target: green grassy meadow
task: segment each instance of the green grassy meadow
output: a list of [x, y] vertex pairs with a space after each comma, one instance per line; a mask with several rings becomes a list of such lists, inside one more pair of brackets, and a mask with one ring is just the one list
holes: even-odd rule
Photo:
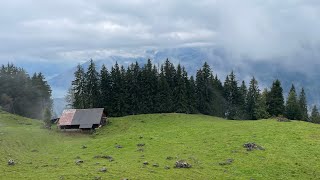
[[[111, 124], [100, 129], [95, 134], [65, 133], [60, 132], [54, 127], [51, 131], [41, 128], [41, 122], [0, 112], [0, 179], [125, 179], [247, 179], [320, 179], [320, 125], [297, 121], [287, 122], [278, 122], [274, 120], [242, 121], [231, 121], [203, 115], [167, 114], [139, 115], [116, 118], [110, 118]], [[266, 150], [247, 151], [242, 145], [247, 142], [254, 142], [262, 146]], [[189, 169], [177, 169], [173, 167], [177, 160], [185, 160], [193, 166]], [[113, 156], [114, 161], [96, 157], [94, 156]], [[219, 164], [228, 159], [234, 159], [231, 164], [223, 165]], [[8, 159], [13, 159], [17, 164], [13, 166], [7, 165]], [[85, 161], [79, 165], [75, 163], [78, 158]], [[108, 172], [100, 172], [101, 167], [106, 167]], [[137, 144], [146, 144], [142, 147], [138, 147]], [[124, 148], [115, 148], [119, 144]], [[146, 160], [150, 165], [143, 165]], [[88, 148], [81, 148], [84, 144]], [[171, 169], [164, 169], [167, 165]], [[159, 168], [152, 165], [158, 164]]]

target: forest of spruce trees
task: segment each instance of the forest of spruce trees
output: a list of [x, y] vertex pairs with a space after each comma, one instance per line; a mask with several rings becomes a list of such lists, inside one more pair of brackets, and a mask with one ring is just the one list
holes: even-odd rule
[[311, 116], [308, 115], [308, 110], [306, 94], [303, 88], [298, 94], [293, 84], [290, 90], [286, 102], [283, 93], [283, 89], [279, 80], [275, 80], [270, 88], [262, 91], [259, 88], [258, 81], [253, 77], [247, 86], [243, 80], [239, 85], [235, 75], [233, 71], [228, 75], [223, 83], [217, 76], [213, 74], [211, 67], [206, 63], [197, 71], [196, 76], [189, 76], [184, 67], [179, 64], [176, 66], [167, 59], [159, 68], [153, 64], [149, 58], [146, 64], [142, 66], [137, 63], [133, 63], [126, 68], [117, 63], [109, 70], [103, 65], [99, 73], [92, 59], [86, 72], [81, 65], [78, 65], [75, 74], [75, 78], [66, 98], [72, 108], [93, 108], [102, 107], [106, 109], [109, 116], [121, 116], [138, 114], [157, 113], [188, 113], [192, 114], [197, 113], [221, 117], [232, 120], [246, 119], [251, 120], [263, 119], [273, 117], [283, 116], [289, 119], [308, 121], [316, 123], [320, 123], [320, 117], [319, 112], [316, 106], [313, 107]]
[[52, 116], [48, 112], [50, 113], [52, 108], [51, 89], [47, 82], [45, 80], [45, 76], [41, 73], [35, 73], [31, 78], [24, 69], [16, 67], [12, 64], [8, 64], [6, 65], [2, 65], [0, 69], [0, 109], [15, 114], [36, 119], [44, 119], [44, 116]]

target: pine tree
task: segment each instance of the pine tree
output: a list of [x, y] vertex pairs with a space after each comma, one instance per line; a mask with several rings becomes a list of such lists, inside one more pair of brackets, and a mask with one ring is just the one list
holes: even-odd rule
[[308, 110], [306, 96], [306, 95], [303, 87], [302, 89], [299, 96], [299, 109], [300, 115], [299, 119], [303, 120], [304, 121], [308, 121]]
[[101, 93], [100, 102], [100, 107], [104, 107], [106, 109], [107, 113], [111, 108], [110, 103], [111, 105], [111, 89], [112, 91], [111, 82], [110, 72], [109, 74], [108, 70], [105, 65], [102, 65], [102, 67], [100, 73], [100, 95]]
[[156, 112], [166, 113], [171, 112], [172, 112], [173, 107], [172, 96], [172, 92], [168, 83], [165, 75], [165, 71], [163, 66], [161, 66], [161, 68], [158, 83], [158, 91], [156, 99], [157, 99], [157, 103], [156, 108], [157, 106]]
[[184, 113], [188, 112], [187, 101], [187, 92], [185, 80], [186, 72], [183, 71], [181, 66], [182, 65], [178, 64], [177, 69], [175, 80], [176, 81], [176, 85], [174, 89], [174, 101], [175, 111], [179, 113]]
[[255, 120], [259, 118], [258, 114], [257, 114], [259, 107], [259, 99], [260, 95], [259, 92], [258, 83], [254, 77], [253, 77], [250, 82], [250, 84], [247, 95], [246, 106], [246, 112], [249, 120], [250, 119]]
[[294, 120], [298, 118], [299, 110], [299, 104], [297, 98], [297, 97], [294, 85], [292, 85], [292, 86], [287, 99], [285, 110], [286, 113], [285, 114], [288, 119]]
[[220, 117], [224, 117], [225, 111], [225, 105], [224, 107], [225, 101], [223, 96], [224, 90], [221, 82], [218, 78], [216, 74], [215, 78], [212, 73], [210, 76], [210, 78], [213, 94], [213, 113], [212, 115]]
[[275, 80], [277, 81], [274, 81], [271, 88], [270, 93], [268, 93], [267, 100], [267, 109], [268, 113], [272, 116], [276, 116], [283, 115], [285, 107], [284, 108], [284, 103], [283, 90], [281, 86], [281, 84], [279, 80]]
[[312, 110], [311, 114], [310, 119], [312, 123], [316, 123], [319, 124], [320, 122], [320, 116], [317, 106], [315, 105]]
[[83, 69], [81, 65], [79, 65], [78, 64], [77, 69], [74, 74], [75, 74], [75, 79], [76, 80], [72, 81], [72, 89], [74, 93], [74, 98], [73, 107], [77, 109], [82, 109], [86, 108], [85, 89], [85, 74]]
[[96, 70], [95, 64], [91, 58], [90, 63], [87, 71], [85, 74], [85, 93], [86, 104], [86, 108], [95, 108], [99, 107], [100, 101], [99, 75], [97, 71]]
[[193, 113], [197, 113], [197, 106], [196, 97], [197, 99], [196, 94], [196, 86], [195, 81], [193, 76], [192, 75], [188, 81], [188, 77], [186, 80], [187, 93], [188, 113], [195, 114]]
[[198, 110], [199, 112], [205, 114], [212, 115], [214, 114], [213, 103], [213, 87], [211, 79], [212, 72], [210, 66], [205, 62], [201, 69], [197, 71], [196, 82], [197, 92], [196, 90], [197, 98], [197, 104]]
[[224, 95], [226, 102], [226, 118], [229, 119], [240, 119], [239, 110], [239, 100], [240, 94], [239, 89], [237, 83], [236, 77], [233, 71], [227, 77], [224, 84]]
[[267, 99], [268, 93], [269, 93], [267, 89], [263, 89], [265, 90], [259, 95], [258, 103], [258, 107], [256, 111], [256, 115], [257, 119], [266, 119], [270, 117], [270, 115], [267, 111]]
[[248, 91], [246, 86], [245, 81], [242, 81], [241, 85], [239, 89], [239, 96], [240, 94], [239, 101], [239, 111], [240, 119], [246, 119], [247, 117], [246, 111], [246, 107], [247, 91]]

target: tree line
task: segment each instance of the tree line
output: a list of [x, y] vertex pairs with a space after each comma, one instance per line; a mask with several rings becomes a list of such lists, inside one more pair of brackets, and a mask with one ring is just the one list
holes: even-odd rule
[[226, 118], [232, 120], [243, 119], [254, 120], [280, 116], [295, 120], [311, 121], [316, 123], [320, 122], [320, 117], [319, 112], [316, 106], [312, 110], [311, 116], [308, 115], [308, 110], [305, 90], [302, 88], [298, 94], [293, 84], [290, 90], [286, 102], [283, 93], [283, 89], [279, 80], [275, 80], [270, 88], [261, 91], [257, 80], [253, 77], [247, 86], [244, 80], [239, 83], [233, 70], [227, 77], [223, 83], [214, 73], [206, 61], [201, 68], [197, 71], [195, 77], [192, 74], [190, 77], [184, 67], [180, 63], [176, 66], [167, 59], [161, 66], [153, 65], [150, 59], [142, 66], [137, 62], [133, 63], [126, 68], [116, 63], [109, 70], [104, 64], [98, 73], [94, 62], [91, 59], [88, 69], [84, 70], [82, 66], [78, 65], [75, 74], [75, 78], [66, 98], [72, 108], [93, 108], [102, 107], [106, 109], [109, 116], [121, 116], [138, 114], [157, 113], [170, 113], [172, 112], [193, 114], [198, 113]]
[[37, 119], [44, 119], [45, 114], [49, 117], [48, 113], [51, 113], [52, 105], [51, 93], [51, 89], [42, 73], [35, 73], [31, 78], [24, 69], [16, 67], [12, 64], [8, 64], [6, 65], [2, 65], [0, 69], [0, 109], [11, 113], [16, 114], [27, 117]]

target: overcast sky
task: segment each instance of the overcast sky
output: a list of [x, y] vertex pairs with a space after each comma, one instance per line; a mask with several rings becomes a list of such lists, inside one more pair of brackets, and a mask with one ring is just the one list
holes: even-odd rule
[[0, 64], [9, 60], [20, 61], [24, 60], [61, 61], [80, 61], [89, 56], [106, 56], [111, 53], [130, 54], [135, 54], [151, 48], [163, 48], [185, 46], [212, 46], [223, 47], [236, 56], [246, 56], [254, 59], [261, 60], [283, 57], [302, 57], [293, 59], [288, 63], [295, 63], [304, 58], [311, 62], [317, 63], [320, 52], [320, 1], [316, 0], [199, 0], [114, 0], [35, 0], [0, 0], [0, 21], [1, 25], [0, 32]]

